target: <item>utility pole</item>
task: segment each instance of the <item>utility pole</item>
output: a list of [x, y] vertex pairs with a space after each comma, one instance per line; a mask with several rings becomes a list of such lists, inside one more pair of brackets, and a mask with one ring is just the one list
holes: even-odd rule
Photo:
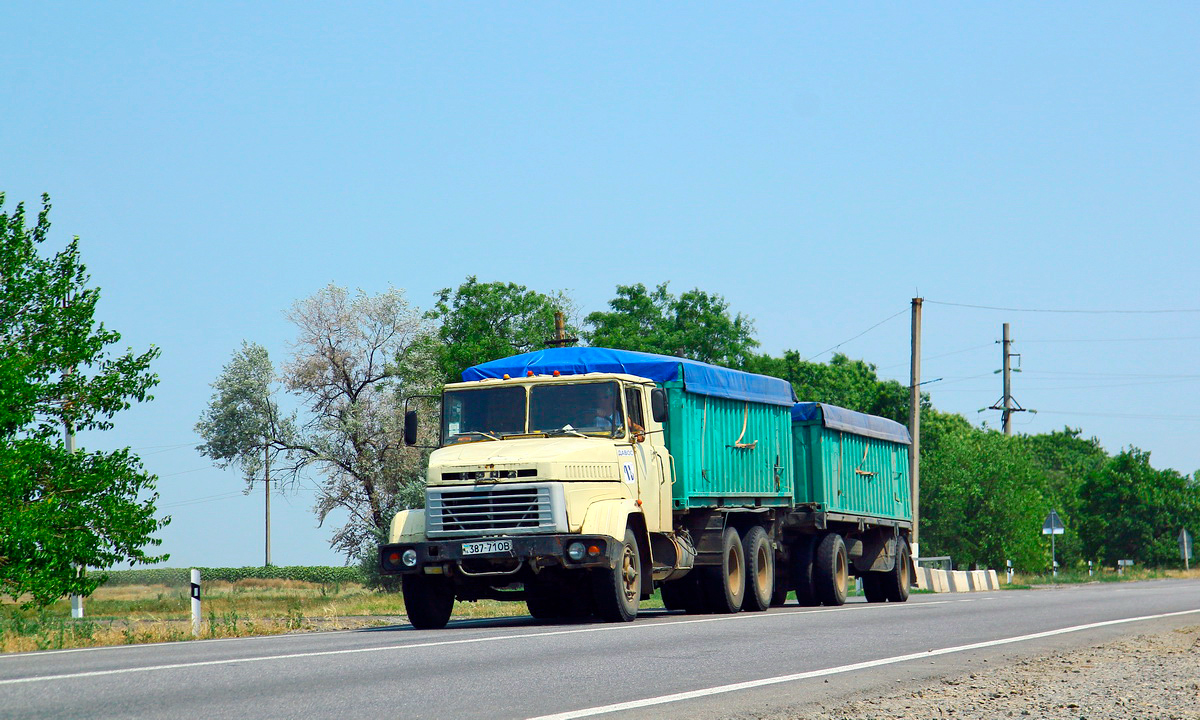
[[561, 347], [569, 345], [573, 345], [578, 341], [578, 337], [566, 337], [564, 316], [561, 311], [555, 311], [555, 337], [546, 341], [547, 347]]
[[920, 383], [921, 369], [920, 365], [921, 351], [921, 314], [923, 298], [912, 298], [911, 360], [910, 377], [910, 403], [909, 426], [911, 441], [909, 463], [910, 480], [912, 488], [911, 508], [912, 514], [912, 554], [914, 558], [919, 557], [919, 525], [920, 471], [919, 459], [920, 447]]
[[1003, 431], [1007, 435], [1011, 436], [1012, 432], [1011, 421], [1013, 413], [1026, 411], [1014, 399], [1011, 392], [1011, 358], [1015, 357], [1020, 358], [1020, 354], [1010, 353], [1011, 340], [1009, 323], [1003, 323], [1002, 338], [1002, 355], [1003, 397], [990, 408], [1001, 411]]
[[264, 476], [265, 498], [265, 567], [271, 566], [271, 550], [270, 495], [270, 467], [269, 444], [264, 443]]

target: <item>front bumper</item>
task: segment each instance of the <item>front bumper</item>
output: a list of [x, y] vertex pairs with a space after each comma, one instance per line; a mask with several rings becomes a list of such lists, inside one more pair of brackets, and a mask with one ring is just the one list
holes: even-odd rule
[[[477, 565], [493, 562], [500, 564], [508, 563], [527, 564], [538, 568], [556, 566], [567, 568], [614, 568], [620, 560], [623, 548], [622, 543], [611, 537], [596, 535], [557, 534], [553, 535], [540, 535], [450, 539], [427, 542], [386, 544], [379, 547], [380, 571], [385, 574], [402, 574], [443, 571], [450, 565], [458, 565], [465, 561]], [[463, 545], [495, 540], [511, 541], [511, 551], [463, 555]], [[569, 544], [579, 541], [587, 547], [596, 546], [600, 552], [577, 561], [570, 559], [565, 552]], [[410, 566], [404, 564], [402, 558], [405, 551], [412, 549], [416, 555], [416, 563]]]

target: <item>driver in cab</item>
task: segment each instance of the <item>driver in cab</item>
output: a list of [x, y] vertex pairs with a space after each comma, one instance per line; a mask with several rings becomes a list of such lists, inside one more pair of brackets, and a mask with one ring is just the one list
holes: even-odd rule
[[609, 394], [603, 394], [596, 397], [592, 403], [592, 409], [588, 415], [584, 427], [594, 428], [614, 434], [624, 427], [621, 413], [614, 402], [615, 398]]

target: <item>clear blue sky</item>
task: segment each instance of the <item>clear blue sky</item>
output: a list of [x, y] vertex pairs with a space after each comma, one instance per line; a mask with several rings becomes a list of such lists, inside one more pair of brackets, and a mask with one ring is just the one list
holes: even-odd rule
[[[239, 475], [214, 469], [194, 451], [193, 425], [211, 393], [209, 384], [244, 338], [261, 342], [283, 360], [291, 333], [282, 311], [330, 282], [375, 292], [395, 284], [419, 307], [469, 275], [570, 292], [582, 312], [602, 309], [618, 284], [670, 282], [674, 291], [705, 288], [755, 320], [764, 351], [815, 355], [891, 318], [840, 349], [907, 383], [909, 299], [926, 297], [924, 344], [926, 386], [937, 407], [996, 425], [998, 414], [975, 412], [1000, 398], [1000, 329], [1010, 321], [1023, 369], [1013, 388], [1020, 404], [1041, 411], [1016, 417], [1021, 433], [1077, 426], [1115, 452], [1130, 444], [1151, 451], [1155, 466], [1199, 469], [1200, 312], [1151, 314], [1004, 312], [936, 303], [1044, 310], [1192, 310], [1199, 309], [1200, 5], [1188, 3], [653, 4], [164, 4], [6, 3], [0, 84], [0, 186], [11, 205], [51, 193], [56, 244], [78, 234], [94, 283], [104, 289], [100, 317], [134, 347], [161, 346], [157, 400], [125, 414], [113, 432], [79, 439], [87, 447], [134, 446], [160, 478], [161, 507], [175, 519], [163, 535], [172, 565], [261, 563], [262, 496], [242, 497]], [[340, 563], [310, 512], [311, 491], [275, 502], [274, 560], [278, 564]]]

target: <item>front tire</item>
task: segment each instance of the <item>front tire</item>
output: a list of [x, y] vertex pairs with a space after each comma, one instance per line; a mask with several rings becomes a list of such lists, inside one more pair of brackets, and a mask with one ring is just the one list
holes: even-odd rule
[[449, 579], [444, 576], [417, 574], [407, 574], [402, 576], [402, 592], [408, 618], [413, 627], [419, 630], [444, 628], [447, 624], [453, 609], [454, 599], [454, 591]]
[[601, 619], [612, 622], [630, 622], [637, 616], [641, 594], [642, 580], [640, 554], [635, 534], [631, 529], [626, 529], [622, 552], [616, 567], [611, 569], [594, 570], [593, 585], [597, 614]]

